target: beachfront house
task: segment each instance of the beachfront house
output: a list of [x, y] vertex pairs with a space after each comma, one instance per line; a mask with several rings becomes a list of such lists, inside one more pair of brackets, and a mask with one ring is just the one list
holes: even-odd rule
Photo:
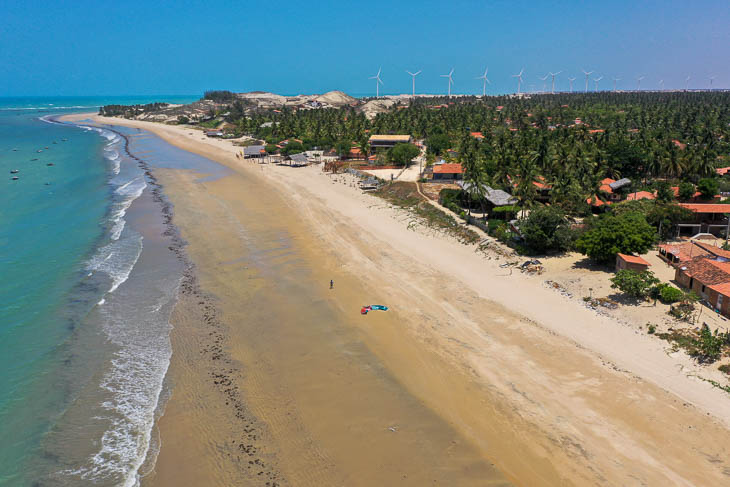
[[387, 150], [392, 148], [396, 145], [402, 143], [412, 143], [413, 139], [410, 135], [373, 135], [369, 139], [370, 153], [373, 154], [379, 150]]
[[265, 145], [252, 145], [250, 146], [244, 147], [243, 154], [244, 152], [244, 158], [263, 158], [266, 154]]
[[293, 154], [289, 156], [290, 162], [289, 160], [289, 165], [293, 167], [300, 167], [308, 165], [309, 161], [308, 157], [306, 153], [302, 152], [302, 153]]
[[660, 244], [658, 247], [658, 254], [661, 259], [672, 265], [676, 266], [681, 265], [697, 257], [716, 258], [722, 257], [730, 260], [730, 252], [723, 249], [712, 244], [696, 240], [689, 240], [684, 242]]
[[205, 130], [205, 135], [208, 137], [222, 137], [224, 134], [223, 130], [219, 129], [213, 129], [209, 130]]
[[[478, 193], [483, 194], [486, 205], [487, 213], [491, 212], [494, 208], [499, 207], [511, 206], [516, 204], [518, 200], [508, 193], [499, 189], [494, 189], [487, 185], [482, 183], [481, 189]], [[470, 182], [459, 181], [457, 184], [461, 187], [463, 191], [469, 192], [472, 188], [473, 184]]]
[[722, 257], [710, 257], [701, 256], [693, 258], [677, 267], [675, 273], [675, 281], [680, 285], [693, 291], [703, 299], [707, 301], [709, 305], [725, 316], [730, 316], [730, 261]]

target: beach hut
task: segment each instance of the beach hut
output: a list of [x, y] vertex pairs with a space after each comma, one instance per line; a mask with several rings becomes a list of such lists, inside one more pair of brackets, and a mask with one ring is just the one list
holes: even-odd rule
[[290, 156], [290, 166], [295, 167], [299, 167], [306, 166], [309, 162], [308, 158], [306, 153], [303, 152], [291, 155]]
[[651, 264], [639, 256], [635, 256], [626, 254], [618, 253], [616, 259], [616, 272], [627, 269], [632, 270], [639, 272], [646, 271]]

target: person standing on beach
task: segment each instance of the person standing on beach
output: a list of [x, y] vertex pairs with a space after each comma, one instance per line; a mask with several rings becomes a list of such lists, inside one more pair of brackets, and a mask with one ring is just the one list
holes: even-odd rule
[[331, 280], [330, 283], [330, 289], [333, 289], [334, 285], [333, 280]]

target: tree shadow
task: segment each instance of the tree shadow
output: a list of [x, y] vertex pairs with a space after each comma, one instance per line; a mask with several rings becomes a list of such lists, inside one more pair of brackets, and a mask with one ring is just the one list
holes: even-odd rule
[[584, 258], [575, 262], [572, 266], [573, 269], [582, 269], [586, 270], [602, 272], [607, 273], [613, 273], [614, 271], [613, 267], [608, 266], [604, 264], [597, 263], [593, 261], [588, 257], [584, 257]]

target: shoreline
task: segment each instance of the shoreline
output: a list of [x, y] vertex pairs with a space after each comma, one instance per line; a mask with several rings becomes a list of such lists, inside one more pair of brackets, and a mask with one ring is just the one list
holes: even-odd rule
[[[375, 330], [355, 325], [364, 342], [410, 392], [453, 425], [515, 482], [551, 483], [600, 479], [626, 482], [633, 474], [651, 482], [702, 483], [724, 478], [719, 466], [710, 472], [691, 472], [696, 457], [664, 442], [687, 436], [686, 425], [692, 423], [696, 431], [685, 442], [699, 445], [704, 436], [708, 450], [723, 451], [723, 441], [717, 423], [686, 404], [675, 406], [678, 396], [690, 401], [726, 425], [730, 416], [727, 397], [703, 383], [692, 383], [682, 370], [670, 372], [674, 363], [691, 370], [691, 363], [667, 357], [659, 345], [614, 328], [617, 339], [598, 327], [616, 326], [612, 321], [575, 307], [520, 275], [490, 286], [474, 273], [474, 266], [498, 276], [497, 265], [477, 262], [469, 249], [456, 247], [450, 240], [414, 232], [404, 235], [398, 212], [318, 173], [312, 168], [299, 169], [295, 179], [290, 168], [254, 166], [236, 161], [229, 142], [194, 140], [186, 134], [190, 129], [124, 120], [95, 118], [98, 122], [139, 127], [152, 131], [170, 143], [217, 161], [242, 174], [256, 176], [273, 188], [270, 175], [275, 175], [278, 189], [290, 207], [305, 219], [315, 240], [332, 243], [325, 255], [342, 269], [337, 281], [358, 276], [359, 283], [374, 294], [389, 294], [392, 301], [404, 305], [418, 295], [424, 306], [398, 315], [400, 326]], [[492, 444], [503, 435], [518, 437], [501, 439], [504, 447], [520, 450], [519, 436], [529, 434], [535, 469], [506, 451], [494, 452]], [[411, 254], [406, 256], [388, 248], [385, 258], [374, 254], [373, 248], [381, 248], [386, 234], [391, 233]], [[418, 366], [426, 357], [464, 375], [459, 379], [428, 367], [419, 372]], [[510, 293], [518, 288], [533, 295], [533, 307], [524, 307]], [[488, 419], [474, 414], [477, 405], [491, 404], [494, 415]], [[446, 289], [452, 289], [456, 305], [433, 301]], [[456, 265], [446, 265], [433, 256], [434, 251], [453, 255]], [[370, 262], [388, 263], [380, 275], [363, 266]], [[415, 339], [414, 345], [397, 347], [391, 342]], [[572, 359], [569, 365], [555, 356], [557, 349]], [[498, 328], [482, 321], [485, 315], [497, 320]], [[603, 459], [619, 454], [619, 467]], [[668, 472], [658, 472], [657, 465], [673, 463]], [[648, 447], [662, 445], [661, 459]], [[326, 198], [313, 189], [333, 188]], [[448, 270], [453, 282], [439, 282]], [[626, 337], [625, 350], [613, 350]], [[569, 412], [574, 415], [569, 421], [559, 419]], [[637, 351], [648, 354], [647, 358], [636, 359]], [[412, 284], [402, 279], [420, 275]]]

